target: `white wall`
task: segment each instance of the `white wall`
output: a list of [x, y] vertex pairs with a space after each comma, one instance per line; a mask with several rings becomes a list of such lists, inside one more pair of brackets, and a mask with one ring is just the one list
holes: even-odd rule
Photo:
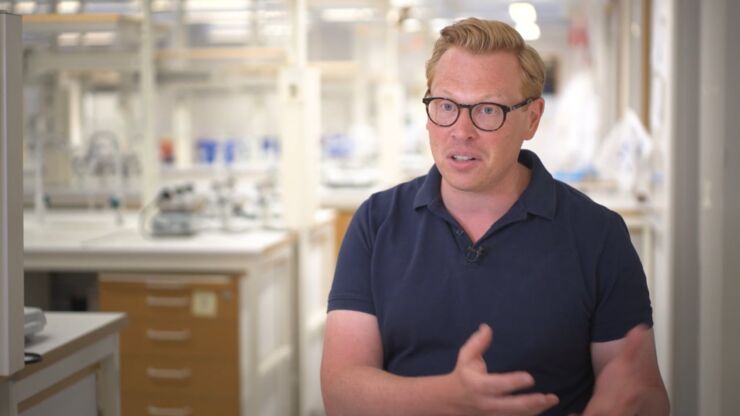
[[740, 223], [736, 215], [740, 210], [740, 167], [737, 162], [740, 157], [740, 143], [737, 138], [740, 127], [740, 76], [736, 69], [740, 63], [736, 47], [740, 32], [736, 24], [740, 19], [740, 3], [733, 0], [719, 0], [698, 3], [692, 0], [672, 0], [671, 5], [671, 68], [668, 80], [668, 133], [670, 152], [668, 160], [668, 225], [665, 250], [667, 265], [665, 276], [672, 284], [671, 322], [672, 348], [670, 383], [673, 415], [740, 415], [740, 396], [736, 393], [740, 380], [740, 332], [737, 325], [740, 309], [736, 300], [740, 295], [740, 257], [736, 254], [740, 243]]
[[740, 397], [737, 393], [740, 385], [740, 330], [738, 324], [740, 305], [737, 300], [740, 295], [740, 222], [738, 215], [740, 208], [740, 143], [737, 138], [740, 131], [740, 75], [737, 70], [740, 64], [737, 42], [740, 37], [740, 3], [735, 0], [717, 0], [702, 3], [700, 21], [701, 33], [700, 54], [699, 139], [699, 242], [700, 246], [699, 321], [699, 415], [740, 415]]

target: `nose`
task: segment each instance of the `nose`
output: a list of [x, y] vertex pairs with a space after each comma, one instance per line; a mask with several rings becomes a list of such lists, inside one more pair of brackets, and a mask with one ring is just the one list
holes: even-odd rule
[[461, 139], [471, 139], [477, 135], [477, 129], [472, 121], [472, 117], [471, 108], [461, 108], [459, 116], [455, 123], [449, 127], [453, 129], [453, 137]]

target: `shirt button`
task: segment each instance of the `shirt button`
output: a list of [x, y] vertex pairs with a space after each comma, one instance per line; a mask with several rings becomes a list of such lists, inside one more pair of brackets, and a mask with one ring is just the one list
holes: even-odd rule
[[463, 230], [458, 228], [457, 230], [456, 228], [456, 233], [458, 236], [463, 234], [464, 231]]

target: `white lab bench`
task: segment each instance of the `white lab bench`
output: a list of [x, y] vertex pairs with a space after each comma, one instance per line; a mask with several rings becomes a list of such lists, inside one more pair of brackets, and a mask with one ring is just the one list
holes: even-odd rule
[[100, 414], [104, 416], [119, 416], [119, 331], [126, 323], [126, 315], [119, 313], [80, 313], [46, 312], [47, 323], [44, 329], [26, 342], [25, 351], [41, 355], [41, 362], [28, 364], [20, 371], [5, 379], [0, 380], [0, 416], [26, 416], [57, 415], [94, 416]]
[[[134, 274], [140, 276], [143, 285], [150, 287], [177, 276], [203, 278], [210, 276], [226, 276], [236, 281], [238, 340], [238, 363], [228, 363], [233, 368], [238, 365], [238, 400], [239, 414], [280, 415], [297, 413], [297, 392], [295, 380], [298, 357], [296, 320], [301, 319], [296, 310], [297, 289], [296, 238], [294, 232], [258, 229], [241, 233], [231, 233], [218, 231], [204, 232], [188, 238], [145, 238], [137, 231], [135, 215], [126, 216], [123, 226], [115, 225], [113, 212], [67, 212], [47, 214], [43, 222], [39, 224], [29, 211], [25, 220], [25, 270], [30, 271], [89, 271], [104, 275]], [[319, 241], [331, 243], [334, 216], [325, 214], [318, 216], [316, 229], [330, 236]], [[178, 409], [162, 409], [168, 412], [198, 412], [186, 406]], [[323, 308], [323, 302], [313, 299], [314, 309]], [[142, 319], [132, 317], [132, 327]], [[212, 344], [220, 343], [217, 339], [208, 341]]]
[[[604, 190], [602, 184], [594, 183], [581, 190], [596, 202], [609, 208], [620, 214], [624, 219], [630, 233], [633, 244], [639, 254], [648, 278], [648, 283], [652, 291], [653, 260], [652, 262], [653, 231], [655, 219], [649, 204], [639, 202], [632, 194], [610, 190]], [[336, 245], [338, 249], [356, 208], [373, 193], [383, 189], [379, 186], [370, 187], [340, 187], [336, 188], [324, 187], [321, 191], [321, 205], [326, 208], [337, 210]], [[580, 184], [574, 184], [577, 188]]]

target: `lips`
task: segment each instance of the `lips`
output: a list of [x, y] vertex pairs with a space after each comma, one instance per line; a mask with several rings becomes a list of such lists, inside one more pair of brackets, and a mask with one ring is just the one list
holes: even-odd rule
[[459, 162], [467, 162], [479, 160], [479, 158], [475, 155], [471, 153], [467, 152], [453, 152], [455, 151], [448, 153], [448, 159], [451, 159], [452, 161]]
[[475, 158], [471, 156], [465, 155], [453, 155], [450, 157], [454, 160], [459, 161], [468, 161], [475, 160]]

